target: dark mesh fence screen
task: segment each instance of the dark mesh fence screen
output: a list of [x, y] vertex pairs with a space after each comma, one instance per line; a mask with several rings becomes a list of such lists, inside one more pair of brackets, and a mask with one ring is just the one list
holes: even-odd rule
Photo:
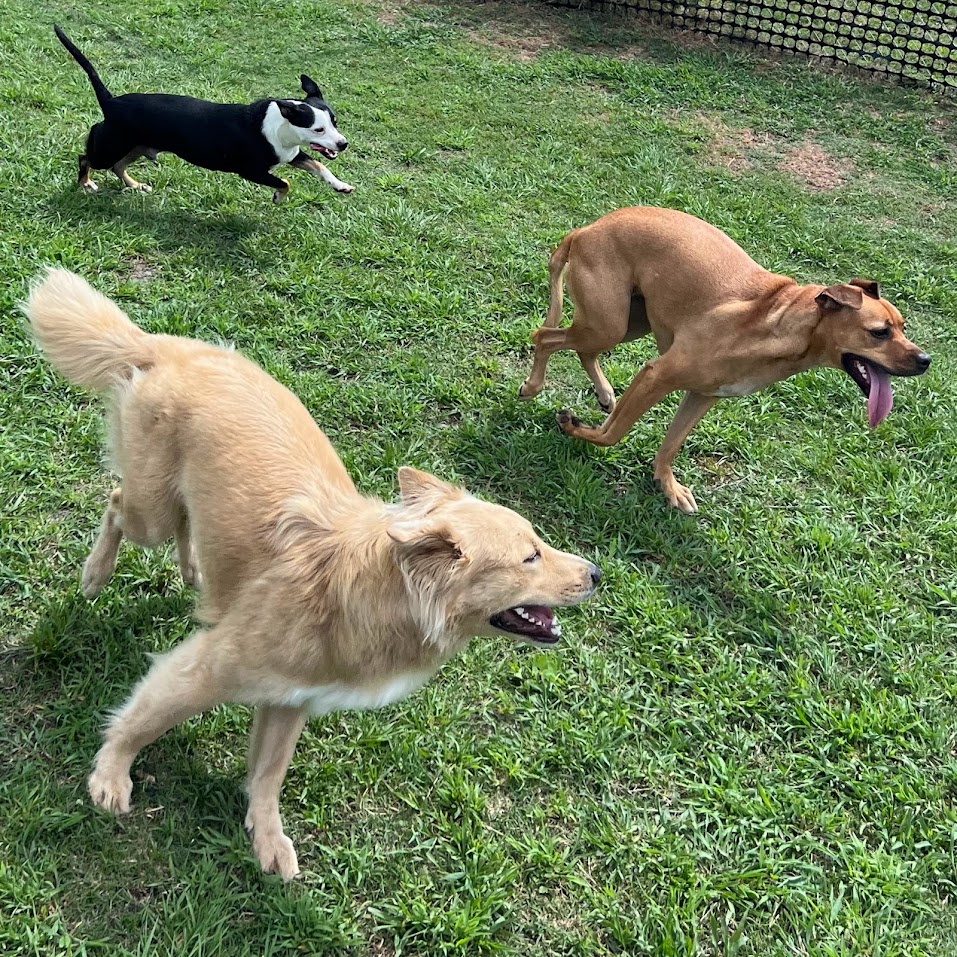
[[677, 28], [711, 36], [742, 41], [779, 51], [794, 52], [840, 62], [900, 79], [957, 89], [957, 2], [933, 2], [929, 0], [895, 0], [891, 2], [867, 2], [863, 0], [821, 0], [815, 3], [798, 0], [762, 0], [756, 3], [739, 0], [703, 0], [694, 4], [667, 0], [545, 0], [557, 6], [650, 14]]

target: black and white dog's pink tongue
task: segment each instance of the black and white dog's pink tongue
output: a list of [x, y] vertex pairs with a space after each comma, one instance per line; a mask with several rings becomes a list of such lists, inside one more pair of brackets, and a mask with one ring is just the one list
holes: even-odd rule
[[868, 416], [870, 428], [875, 428], [887, 417], [893, 406], [893, 393], [889, 373], [868, 361], [867, 368], [870, 378], [870, 389], [868, 397]]

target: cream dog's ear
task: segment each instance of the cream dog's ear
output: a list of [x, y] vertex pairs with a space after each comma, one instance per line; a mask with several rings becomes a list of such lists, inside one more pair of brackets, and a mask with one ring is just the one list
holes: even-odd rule
[[463, 497], [466, 493], [462, 489], [447, 483], [430, 474], [408, 466], [401, 466], [398, 471], [398, 479], [402, 504], [408, 507], [429, 512], [443, 502]]
[[418, 562], [430, 562], [436, 565], [448, 565], [466, 559], [452, 532], [441, 523], [426, 518], [415, 516], [397, 520], [391, 524], [387, 530], [388, 537], [396, 544], [399, 557], [403, 561], [413, 559]]
[[450, 529], [440, 523], [424, 518], [411, 517], [394, 522], [386, 532], [395, 545], [396, 560], [404, 579], [409, 598], [410, 610], [425, 639], [441, 647], [447, 643], [449, 629], [448, 610], [450, 588], [457, 571], [470, 561], [463, 553]]

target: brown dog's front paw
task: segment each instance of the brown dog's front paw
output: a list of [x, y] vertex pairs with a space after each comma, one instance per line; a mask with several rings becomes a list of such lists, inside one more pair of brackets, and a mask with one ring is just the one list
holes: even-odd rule
[[657, 480], [670, 506], [686, 514], [693, 514], [698, 511], [697, 503], [690, 489], [671, 478], [670, 480]]

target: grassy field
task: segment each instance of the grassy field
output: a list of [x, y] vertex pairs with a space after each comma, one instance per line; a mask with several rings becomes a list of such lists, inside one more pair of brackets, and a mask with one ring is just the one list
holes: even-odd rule
[[[12, 955], [527, 954], [800, 957], [945, 957], [957, 952], [957, 744], [957, 523], [954, 345], [957, 334], [957, 111], [933, 96], [705, 45], [679, 46], [637, 24], [523, 4], [148, 0], [134, 5], [6, 2], [0, 13], [0, 363], [0, 953]], [[260, 874], [242, 829], [246, 709], [227, 707], [169, 733], [134, 766], [134, 813], [120, 822], [93, 812], [83, 787], [104, 715], [145, 671], [147, 656], [189, 633], [192, 598], [169, 555], [124, 549], [116, 577], [93, 604], [79, 596], [78, 573], [112, 482], [101, 468], [99, 401], [70, 388], [36, 357], [15, 307], [38, 268], [54, 261], [84, 274], [151, 330], [230, 340], [303, 397], [365, 491], [392, 498], [400, 463], [432, 470], [525, 513], [553, 544], [588, 555], [606, 570], [598, 597], [563, 617], [565, 639], [555, 654], [537, 654], [502, 641], [478, 642], [420, 694], [381, 713], [335, 715], [310, 724], [284, 788], [283, 809], [305, 876], [290, 887]], [[545, 315], [547, 252], [569, 228], [631, 203], [675, 206], [719, 224], [768, 267], [817, 283], [877, 277], [935, 363], [925, 378], [898, 382], [892, 416], [870, 433], [864, 399], [847, 375], [821, 370], [717, 407], [691, 438], [675, 469], [702, 506], [694, 518], [669, 511], [651, 484], [650, 463], [676, 399], [650, 414], [619, 447], [603, 451], [564, 439], [553, 422], [561, 405], [596, 423], [601, 417], [574, 356], [553, 360], [549, 390], [529, 405], [516, 398], [530, 359], [529, 334]], [[321, 82], [352, 145], [334, 170], [358, 189], [346, 197], [295, 171], [288, 205], [274, 208], [267, 189], [190, 168], [172, 157], [133, 168], [155, 193], [124, 193], [102, 172], [98, 196], [75, 191], [75, 158], [97, 109], [86, 78], [53, 38], [57, 18], [118, 92], [149, 88], [235, 101], [295, 93], [303, 70]], [[652, 351], [644, 342], [619, 349], [605, 368], [619, 391]]]

